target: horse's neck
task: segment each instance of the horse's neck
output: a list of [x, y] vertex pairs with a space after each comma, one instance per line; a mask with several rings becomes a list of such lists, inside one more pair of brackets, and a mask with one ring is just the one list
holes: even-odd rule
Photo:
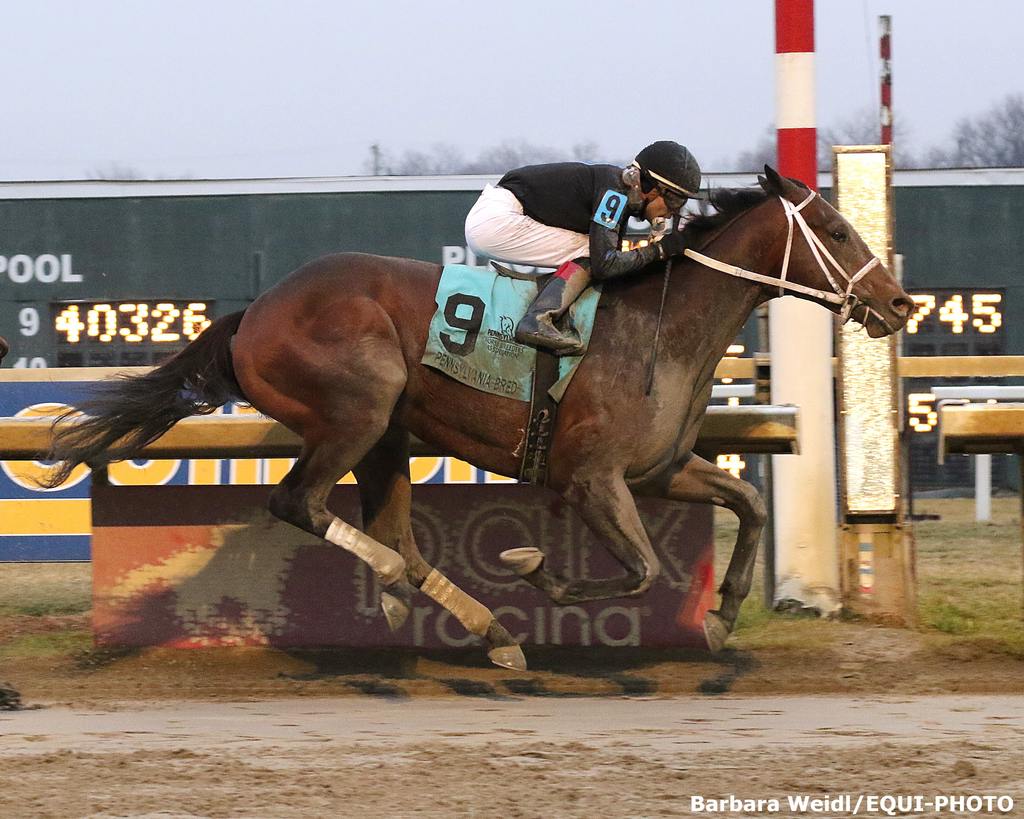
[[[681, 281], [673, 294], [678, 297], [671, 317], [666, 315], [667, 331], [681, 342], [673, 345], [678, 356], [691, 362], [696, 357], [717, 363], [740, 331], [756, 307], [772, 296], [762, 285], [714, 270], [691, 260], [680, 265]], [[771, 236], [748, 231], [724, 231], [705, 246], [702, 252], [720, 261], [760, 272], [772, 270], [776, 263], [776, 245]]]

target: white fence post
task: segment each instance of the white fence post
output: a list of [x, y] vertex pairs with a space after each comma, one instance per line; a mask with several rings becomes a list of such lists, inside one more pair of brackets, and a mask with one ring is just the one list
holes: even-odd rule
[[987, 522], [991, 520], [991, 480], [992, 454], [979, 454], [974, 456], [975, 480], [976, 522]]

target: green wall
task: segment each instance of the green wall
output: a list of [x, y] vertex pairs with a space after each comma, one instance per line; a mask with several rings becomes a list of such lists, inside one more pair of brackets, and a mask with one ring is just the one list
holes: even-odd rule
[[[472, 191], [394, 191], [117, 198], [0, 200], [0, 265], [7, 260], [7, 270], [0, 270], [0, 330], [15, 346], [9, 365], [21, 358], [53, 359], [54, 349], [50, 302], [68, 299], [214, 299], [216, 315], [236, 310], [300, 264], [325, 253], [353, 250], [442, 261], [442, 247], [464, 245], [463, 220], [477, 195]], [[1005, 353], [1024, 353], [1024, 185], [896, 187], [895, 245], [904, 258], [905, 285], [912, 288], [1005, 288]], [[27, 276], [25, 264], [40, 266], [43, 278], [53, 278], [56, 260], [70, 257], [69, 280], [14, 282], [10, 268], [18, 256], [17, 277]], [[39, 312], [40, 328], [33, 336], [22, 333], [25, 307]]]

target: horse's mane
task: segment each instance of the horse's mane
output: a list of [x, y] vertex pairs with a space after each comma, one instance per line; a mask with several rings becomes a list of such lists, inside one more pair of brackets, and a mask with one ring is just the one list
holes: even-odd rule
[[[698, 248], [704, 244], [719, 230], [740, 214], [767, 200], [771, 195], [759, 186], [747, 188], [721, 188], [713, 190], [709, 198], [709, 202], [716, 212], [697, 214], [687, 219], [682, 233], [689, 239], [688, 246]], [[797, 179], [789, 178], [790, 182], [805, 190], [809, 190], [806, 184]]]
[[694, 215], [687, 220], [682, 234], [687, 238], [689, 247], [700, 248], [716, 232], [740, 214], [767, 200], [769, 196], [762, 188], [720, 188], [713, 191], [708, 199], [715, 212]]

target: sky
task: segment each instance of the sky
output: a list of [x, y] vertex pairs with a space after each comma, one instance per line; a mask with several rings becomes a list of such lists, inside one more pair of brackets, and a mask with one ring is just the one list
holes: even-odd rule
[[[624, 160], [655, 139], [674, 139], [689, 146], [708, 172], [755, 145], [772, 126], [774, 114], [774, 5], [772, 0], [647, 0], [643, 3], [572, 0], [365, 2], [237, 0], [6, 0], [1, 8], [3, 77], [0, 180], [85, 179], [124, 167], [147, 178], [215, 178], [354, 175], [365, 172], [373, 143], [392, 156], [449, 144], [468, 158], [506, 141], [569, 150], [577, 143], [596, 143], [601, 160]], [[1024, 92], [1020, 35], [1024, 28], [1024, 6], [1013, 0], [816, 0], [817, 126], [830, 128], [878, 109], [878, 15], [892, 15], [894, 108], [899, 136], [915, 150], [943, 143], [959, 119], [983, 114], [1009, 94]]]

